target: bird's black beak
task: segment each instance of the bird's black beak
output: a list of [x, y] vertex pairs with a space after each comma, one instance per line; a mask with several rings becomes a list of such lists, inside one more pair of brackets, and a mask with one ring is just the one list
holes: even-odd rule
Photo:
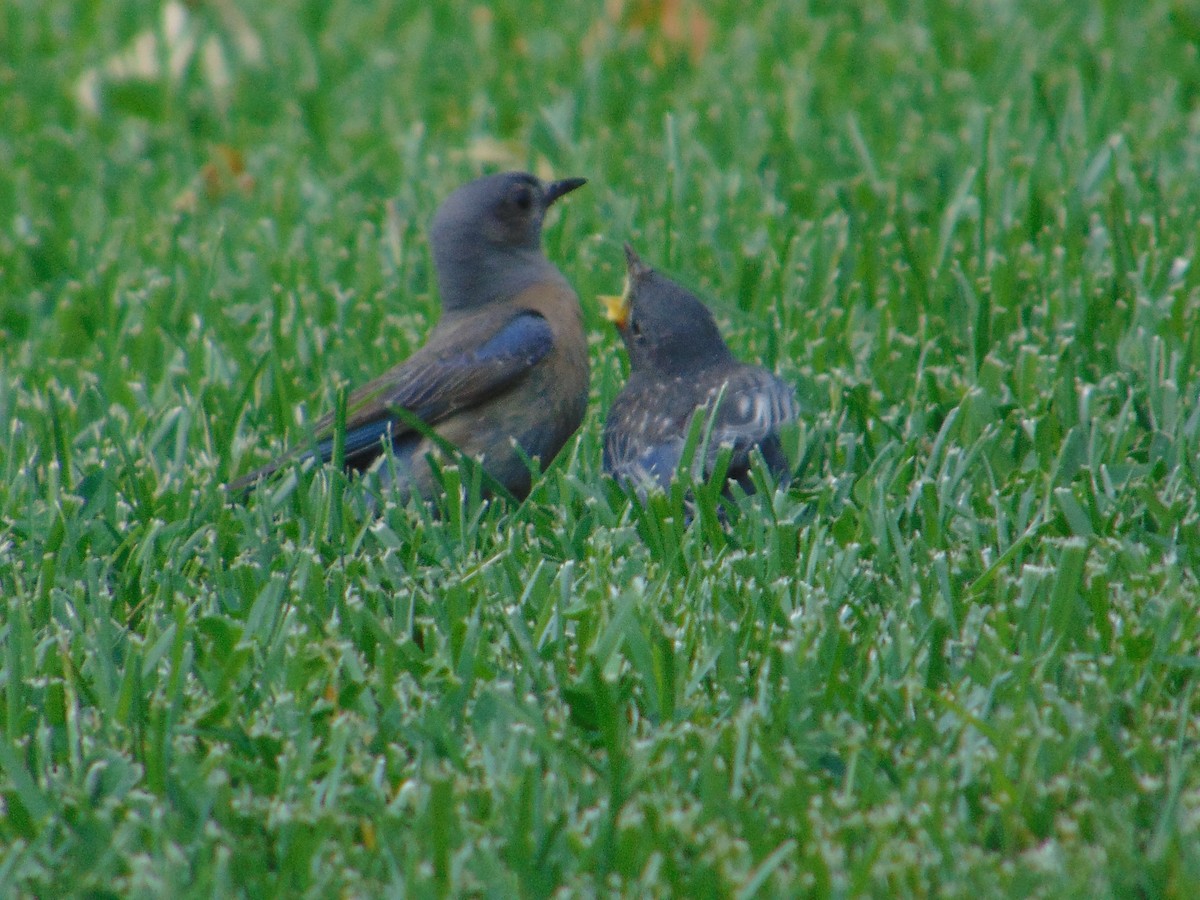
[[577, 177], [550, 182], [545, 186], [545, 198], [544, 203], [547, 208], [564, 195], [573, 191], [587, 183], [587, 178]]

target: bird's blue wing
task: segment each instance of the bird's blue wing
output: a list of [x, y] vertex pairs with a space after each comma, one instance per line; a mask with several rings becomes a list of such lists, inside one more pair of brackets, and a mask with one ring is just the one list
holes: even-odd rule
[[[379, 454], [383, 440], [394, 444], [413, 430], [395, 411], [404, 410], [431, 425], [459, 410], [469, 408], [509, 389], [550, 353], [554, 345], [552, 327], [540, 313], [524, 310], [506, 315], [482, 315], [448, 328], [401, 364], [356, 391], [348, 398], [344, 463], [355, 468], [365, 467]], [[326, 462], [332, 457], [334, 416], [329, 413], [315, 424], [313, 432], [317, 440], [312, 449], [294, 452], [237, 480], [228, 487], [234, 493], [243, 492], [290, 460], [315, 457]]]
[[475, 335], [483, 342], [460, 341], [448, 350], [427, 360], [419, 353], [380, 379], [379, 391], [371, 391], [373, 383], [362, 390], [360, 404], [365, 401], [366, 407], [357, 409], [352, 396], [351, 405], [354, 420], [371, 419], [373, 410], [405, 409], [430, 424], [455, 410], [472, 406], [502, 391], [544, 358], [553, 348], [553, 336], [550, 326], [540, 314], [525, 311], [511, 319], [499, 330], [489, 335]]
[[[352, 430], [348, 429], [345, 436], [344, 457], [348, 459], [354, 459], [364, 452], [378, 450], [382, 439], [389, 438], [393, 427], [391, 420], [383, 419], [361, 425]], [[327, 437], [317, 443], [313, 455], [325, 461], [331, 460], [333, 453], [333, 437]]]
[[[469, 321], [451, 332], [451, 338], [429, 343], [408, 360], [353, 393], [347, 403], [346, 442], [345, 460], [352, 465], [360, 456], [374, 456], [382, 439], [389, 435], [394, 440], [412, 429], [395, 413], [403, 409], [430, 426], [460, 410], [470, 408], [509, 389], [553, 350], [553, 333], [548, 321], [538, 313], [523, 310], [496, 326], [491, 318], [481, 319], [474, 328]], [[333, 425], [333, 416], [325, 416], [314, 429], [321, 438], [316, 454], [327, 461], [332, 451], [332, 441], [328, 434]]]

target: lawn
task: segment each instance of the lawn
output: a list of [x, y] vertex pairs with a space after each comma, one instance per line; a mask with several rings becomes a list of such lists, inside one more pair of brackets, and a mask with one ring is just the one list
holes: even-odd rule
[[[923, 896], [1200, 897], [1200, 403], [1200, 11], [1186, 0], [689, 3], [685, 0], [460, 3], [13, 0], [0, 7], [0, 785], [0, 896]], [[419, 347], [438, 315], [425, 229], [440, 199], [477, 174], [511, 168], [590, 179], [550, 216], [546, 250], [578, 290], [592, 342], [592, 403], [583, 427], [524, 503], [482, 502], [470, 467], [446, 469], [442, 508], [369, 502], [361, 482], [295, 466], [240, 505], [221, 486], [298, 441], [339, 396]], [[600, 474], [602, 418], [625, 378], [624, 353], [595, 296], [620, 290], [624, 242], [709, 300], [734, 351], [796, 385], [804, 421], [786, 436], [797, 474], [787, 490], [764, 489], [717, 517], [713, 490], [697, 485], [695, 520], [685, 525], [683, 489], [634, 504]]]

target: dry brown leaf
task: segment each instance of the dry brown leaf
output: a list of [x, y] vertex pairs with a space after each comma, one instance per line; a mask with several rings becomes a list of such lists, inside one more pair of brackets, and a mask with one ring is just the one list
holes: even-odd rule
[[229, 145], [219, 144], [213, 148], [210, 160], [201, 167], [200, 179], [205, 197], [210, 200], [217, 200], [235, 190], [247, 195], [253, 191], [255, 184], [253, 176], [246, 170], [244, 156], [240, 150]]
[[681, 50], [685, 51], [692, 63], [698, 63], [707, 52], [712, 40], [713, 24], [711, 19], [696, 0], [633, 0], [628, 4], [623, 0], [607, 0], [604, 13], [612, 21], [633, 32], [648, 31], [651, 36], [648, 48], [652, 61], [661, 67]]

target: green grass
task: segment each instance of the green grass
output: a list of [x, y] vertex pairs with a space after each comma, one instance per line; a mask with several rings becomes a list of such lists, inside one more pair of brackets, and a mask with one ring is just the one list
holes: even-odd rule
[[[569, 895], [790, 896], [1196, 896], [1200, 889], [1200, 504], [1200, 268], [1194, 263], [1200, 217], [1200, 15], [1190, 3], [784, 2], [708, 4], [706, 39], [676, 41], [651, 4], [453, 4], [283, 3], [190, 5], [193, 47], [220, 47], [228, 84], [215, 84], [197, 49], [176, 74], [125, 78], [109, 67], [162, 19], [160, 2], [14, 2], [0, 9], [0, 850], [0, 896]], [[522, 506], [481, 505], [469, 476], [444, 472], [453, 495], [440, 518], [415, 505], [369, 514], [360, 484], [295, 470], [242, 506], [226, 505], [220, 485], [296, 441], [337, 396], [418, 347], [437, 313], [424, 229], [441, 197], [497, 165], [590, 178], [547, 227], [547, 249], [579, 291], [593, 342], [593, 404], [581, 433]], [[599, 476], [602, 416], [623, 380], [623, 357], [593, 298], [620, 287], [623, 241], [710, 298], [734, 349], [796, 383], [807, 414], [791, 442], [801, 471], [789, 491], [748, 498], [722, 527], [712, 491], [699, 490], [696, 522], [683, 526], [682, 491], [638, 507]], [[97, 72], [97, 113], [76, 99], [87, 72]]]

